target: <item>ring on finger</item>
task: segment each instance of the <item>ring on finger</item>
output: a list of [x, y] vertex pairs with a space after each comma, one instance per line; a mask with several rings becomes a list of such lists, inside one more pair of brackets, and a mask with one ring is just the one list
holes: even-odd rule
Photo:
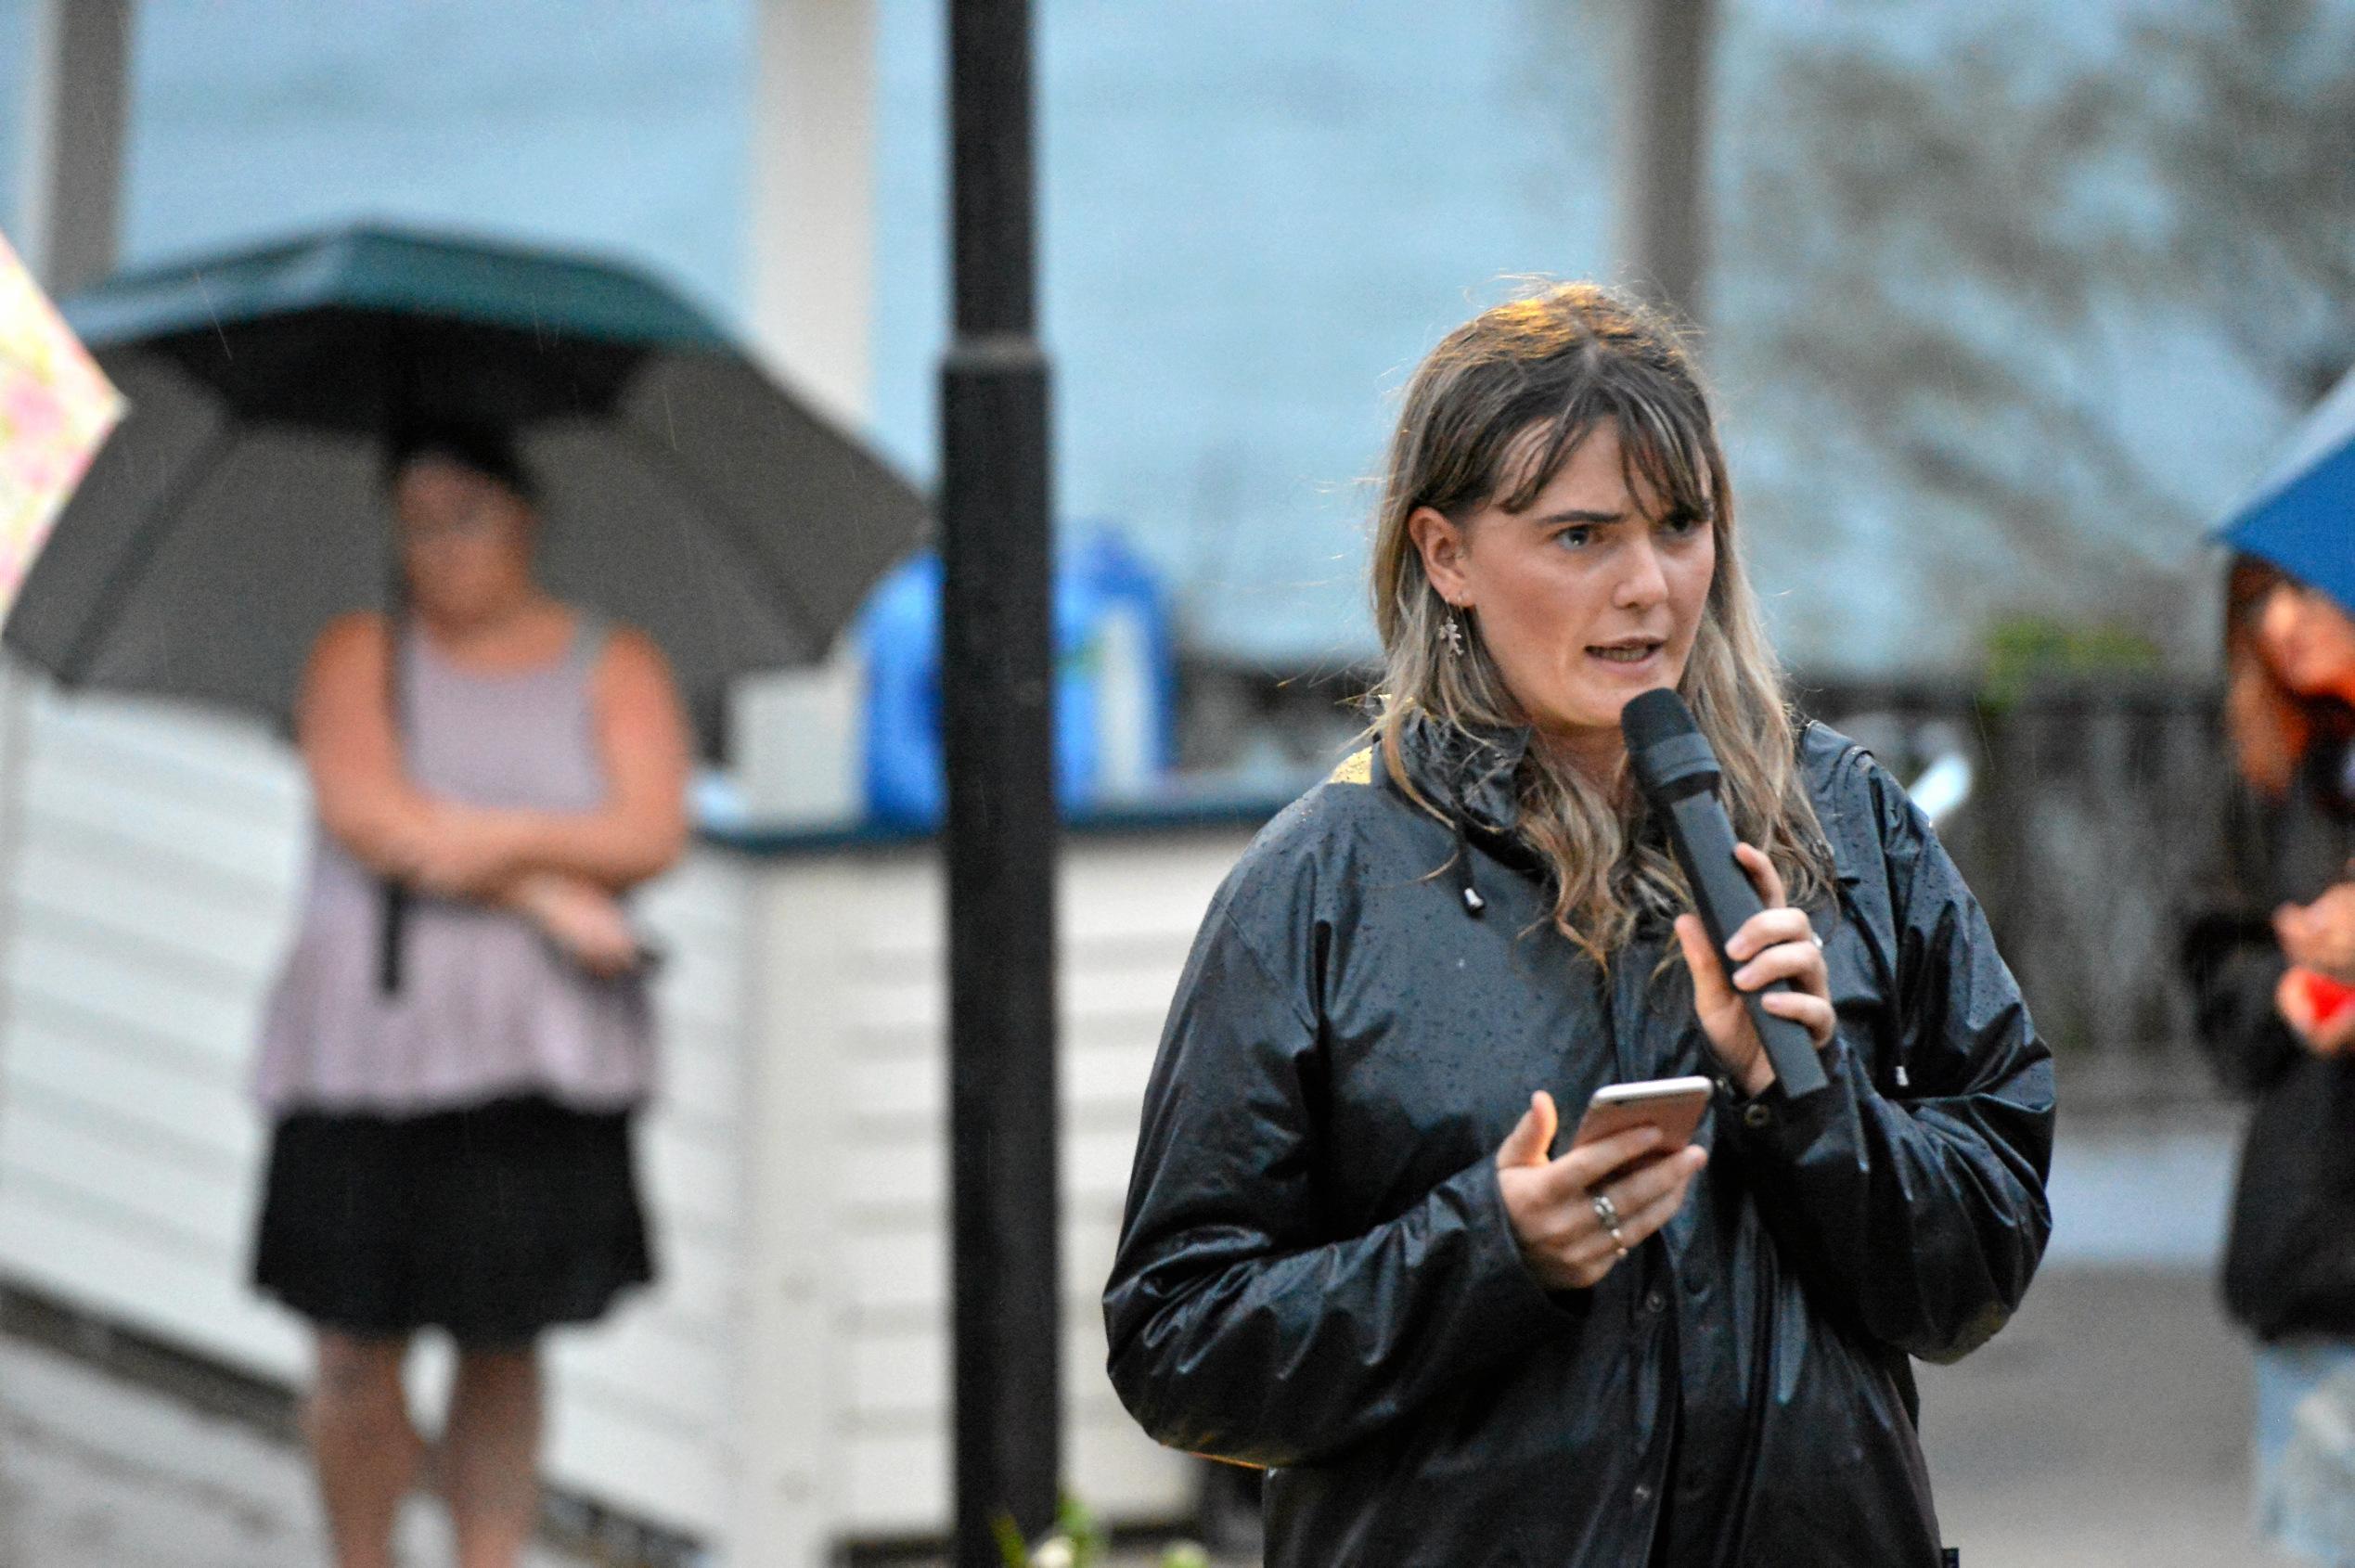
[[1615, 1205], [1607, 1194], [1598, 1192], [1590, 1195], [1590, 1203], [1599, 1222], [1611, 1238], [1619, 1256], [1624, 1259], [1628, 1253], [1621, 1225], [1621, 1218]]
[[1818, 951], [1823, 950], [1825, 945], [1823, 937], [1818, 932], [1810, 929], [1808, 935], [1810, 941]]

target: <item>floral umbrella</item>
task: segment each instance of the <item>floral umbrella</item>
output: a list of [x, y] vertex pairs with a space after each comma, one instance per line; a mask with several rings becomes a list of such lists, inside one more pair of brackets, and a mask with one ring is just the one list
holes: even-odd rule
[[8, 244], [0, 236], [0, 615], [5, 615], [64, 504], [80, 482], [96, 452], [127, 409], [125, 403], [66, 325]]

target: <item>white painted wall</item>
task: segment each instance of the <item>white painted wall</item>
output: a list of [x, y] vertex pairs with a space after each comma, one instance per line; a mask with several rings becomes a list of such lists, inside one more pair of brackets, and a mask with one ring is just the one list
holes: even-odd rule
[[[946, 1528], [949, 1500], [945, 965], [940, 878], [929, 849], [776, 864], [761, 880], [758, 1032], [771, 1059], [762, 1077], [779, 1187], [809, 1205], [799, 1220], [815, 1245], [805, 1268], [793, 1256], [756, 1257], [752, 1269], [755, 1320], [834, 1353], [824, 1358], [780, 1355], [754, 1379], [776, 1391], [753, 1396], [766, 1419], [799, 1424], [781, 1413], [816, 1404], [836, 1442], [806, 1509], [862, 1537], [935, 1534]], [[1246, 837], [1232, 830], [1070, 841], [1062, 866], [1062, 1168], [1067, 1479], [1074, 1491], [1110, 1519], [1172, 1520], [1190, 1505], [1187, 1463], [1146, 1441], [1119, 1406], [1107, 1379], [1099, 1293], [1111, 1266], [1143, 1089], [1166, 1006], [1202, 913]], [[779, 1497], [799, 1484], [784, 1472], [785, 1449], [768, 1445], [769, 1470], [754, 1483]]]
[[[706, 849], [649, 893], [644, 912], [675, 955], [661, 982], [666, 1085], [640, 1145], [663, 1279], [595, 1329], [560, 1335], [548, 1468], [555, 1480], [625, 1512], [711, 1540], [731, 1563], [804, 1568], [838, 1540], [946, 1533], [948, 1492], [943, 895], [929, 846], [751, 858]], [[242, 1093], [256, 1016], [288, 931], [308, 829], [300, 772], [285, 749], [243, 726], [115, 699], [70, 700], [35, 695], [24, 728], [22, 834], [0, 912], [0, 1277], [232, 1366], [291, 1382], [302, 1375], [301, 1326], [243, 1284], [264, 1131]], [[1074, 841], [1064, 866], [1064, 1249], [1070, 1483], [1109, 1519], [1170, 1520], [1189, 1504], [1188, 1461], [1156, 1448], [1126, 1420], [1105, 1379], [1098, 1289], [1108, 1271], [1143, 1086], [1165, 1007], [1197, 920], [1246, 835], [1235, 829]]]
[[[265, 1129], [243, 1091], [259, 1008], [287, 936], [306, 841], [307, 798], [290, 753], [249, 727], [115, 700], [68, 700], [44, 691], [31, 701], [15, 874], [1, 893], [11, 939], [0, 960], [6, 1031], [0, 1042], [0, 1269], [14, 1280], [252, 1371], [293, 1382], [305, 1364], [298, 1322], [244, 1286]], [[549, 1467], [558, 1477], [636, 1514], [708, 1534], [725, 1518], [730, 1452], [725, 1421], [742, 1218], [736, 1165], [743, 1101], [733, 1077], [743, 1056], [743, 937], [751, 869], [718, 855], [700, 855], [649, 893], [646, 914], [678, 955], [662, 983], [666, 1090], [640, 1145], [645, 1181], [661, 1221], [662, 1283], [596, 1331], [560, 1336]]]

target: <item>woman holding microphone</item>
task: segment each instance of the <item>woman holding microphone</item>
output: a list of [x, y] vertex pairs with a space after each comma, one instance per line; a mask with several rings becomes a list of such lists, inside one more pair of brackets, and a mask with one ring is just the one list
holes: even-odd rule
[[[2020, 1302], [2047, 1240], [2052, 1067], [1975, 903], [1903, 790], [1860, 749], [1820, 726], [1795, 727], [1738, 555], [1733, 497], [1710, 410], [1678, 338], [1658, 317], [1602, 289], [1570, 284], [1488, 311], [1450, 334], [1414, 374], [1394, 439], [1373, 549], [1374, 606], [1387, 662], [1371, 745], [1264, 830], [1215, 900], [1178, 989], [1149, 1091], [1121, 1245], [1106, 1297], [1112, 1376], [1133, 1414], [1162, 1442], [1266, 1468], [1269, 1564], [1937, 1565], [1940, 1541], [1914, 1425], [1910, 1356], [1952, 1359], [1987, 1340]], [[1661, 830], [1629, 780], [1619, 714], [1631, 697], [1666, 687], [1683, 695], [1723, 769], [1725, 802], [1766, 908], [1732, 935], [1730, 978], [1700, 926]], [[1688, 1146], [1662, 1155], [1646, 1128], [1565, 1148], [1561, 1123], [1605, 1085], [1696, 1073], [1716, 1080], [1716, 1100]], [[1784, 981], [1764, 1007], [1808, 1028], [1831, 1082], [1801, 1100], [1781, 1092], [1740, 995]]]

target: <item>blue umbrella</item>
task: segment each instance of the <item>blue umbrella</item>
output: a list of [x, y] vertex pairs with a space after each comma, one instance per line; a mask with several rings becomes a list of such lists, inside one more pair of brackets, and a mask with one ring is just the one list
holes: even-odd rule
[[2220, 537], [2239, 552], [2265, 559], [2304, 583], [2325, 593], [2355, 615], [2355, 373], [2344, 379], [2299, 427], [2283, 458], [2220, 529]]

